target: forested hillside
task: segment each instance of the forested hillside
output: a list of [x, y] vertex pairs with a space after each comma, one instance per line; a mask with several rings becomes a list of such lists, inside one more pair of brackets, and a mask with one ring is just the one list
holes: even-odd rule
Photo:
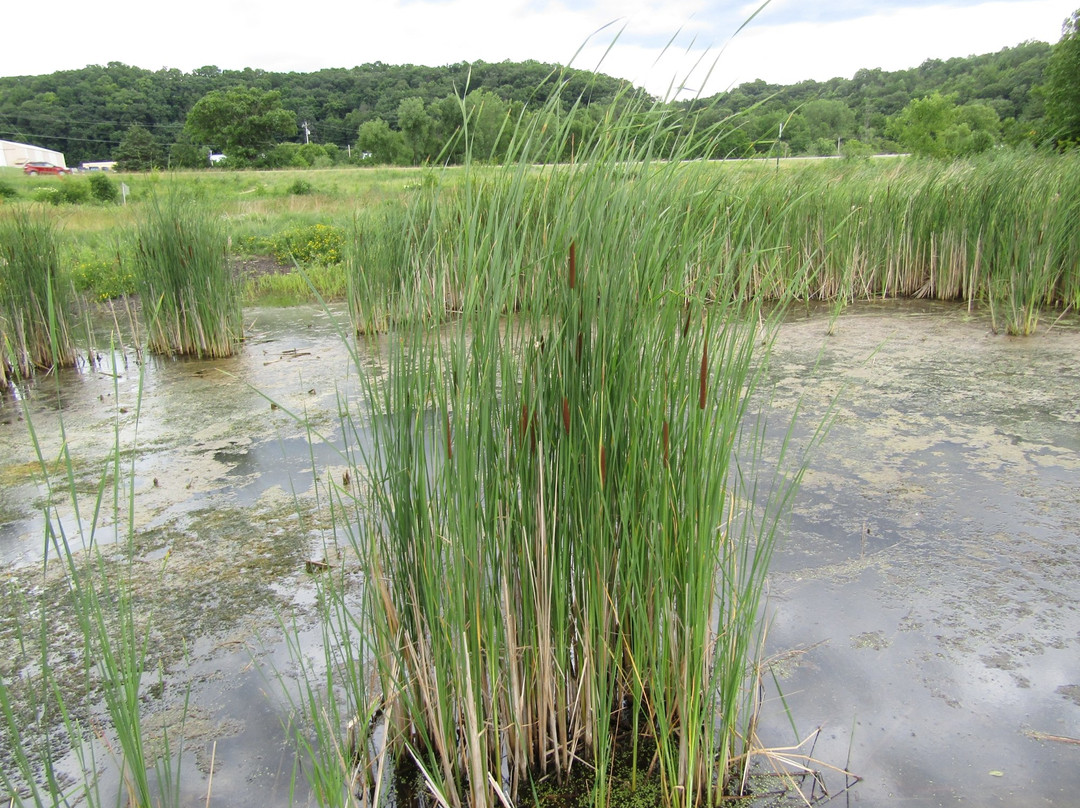
[[[531, 61], [520, 63], [481, 63], [431, 67], [374, 63], [347, 69], [329, 69], [311, 73], [275, 73], [254, 69], [231, 71], [209, 66], [187, 73], [174, 69], [151, 71], [116, 63], [31, 77], [0, 78], [0, 138], [29, 142], [64, 152], [69, 163], [111, 158], [133, 124], [147, 129], [164, 148], [180, 139], [188, 113], [208, 93], [242, 87], [279, 92], [283, 107], [294, 112], [298, 125], [307, 120], [310, 142], [346, 148], [356, 142], [360, 124], [380, 118], [397, 130], [399, 105], [407, 98], [419, 98], [428, 106], [448, 96], [482, 88], [497, 93], [500, 98], [522, 104], [533, 101], [536, 90], [555, 67]], [[624, 82], [606, 76], [577, 71], [567, 71], [567, 99], [583, 93], [583, 103], [609, 102]], [[297, 140], [305, 140], [301, 129]]]
[[[69, 163], [118, 158], [130, 168], [206, 166], [209, 151], [224, 151], [230, 164], [274, 167], [359, 162], [411, 164], [456, 157], [440, 149], [462, 122], [462, 105], [474, 120], [476, 136], [489, 139], [478, 152], [499, 159], [503, 124], [540, 107], [557, 83], [548, 79], [556, 67], [531, 61], [430, 67], [376, 63], [304, 74], [222, 70], [209, 66], [187, 73], [172, 69], [152, 71], [116, 63], [32, 77], [0, 78], [0, 137], [61, 150]], [[701, 157], [754, 154], [830, 154], [909, 149], [954, 154], [1044, 137], [1045, 76], [1054, 46], [1030, 41], [992, 54], [931, 61], [904, 71], [860, 70], [852, 77], [782, 86], [755, 81], [713, 97], [673, 105], [672, 112], [717, 135], [701, 146]], [[570, 69], [562, 74], [564, 111], [574, 115], [580, 143], [590, 138], [621, 92], [643, 92], [609, 76]], [[256, 121], [245, 129], [226, 129], [224, 117]]]
[[[749, 141], [765, 141], [775, 137], [780, 121], [785, 122], [784, 139], [794, 153], [835, 153], [835, 138], [860, 140], [878, 150], [901, 147], [889, 133], [889, 125], [911, 102], [938, 94], [952, 98], [956, 106], [988, 106], [997, 115], [1000, 135], [1009, 141], [1031, 136], [1031, 128], [1043, 118], [1043, 97], [1039, 90], [1052, 49], [1048, 43], [1029, 42], [994, 53], [946, 60], [928, 60], [915, 69], [889, 72], [878, 69], [861, 69], [851, 79], [835, 78], [825, 82], [807, 81], [792, 85], [771, 85], [761, 81], [744, 84], [729, 92], [688, 105], [703, 109], [711, 107], [717, 117], [750, 112], [744, 130]], [[831, 147], [818, 141], [824, 139], [832, 142]]]

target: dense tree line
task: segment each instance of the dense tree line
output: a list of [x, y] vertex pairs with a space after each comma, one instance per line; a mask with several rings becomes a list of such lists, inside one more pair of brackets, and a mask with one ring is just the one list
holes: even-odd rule
[[[507, 102], [536, 105], [545, 101], [555, 84], [543, 81], [556, 67], [530, 61], [519, 63], [479, 63], [432, 67], [372, 63], [348, 69], [329, 69], [311, 73], [276, 73], [253, 69], [236, 71], [207, 66], [188, 73], [173, 69], [151, 71], [114, 62], [40, 76], [0, 77], [0, 138], [28, 142], [64, 152], [69, 163], [112, 158], [133, 125], [149, 131], [165, 155], [172, 144], [190, 142], [190, 132], [184, 133], [189, 113], [198, 101], [212, 92], [224, 92], [240, 88], [278, 94], [283, 108], [294, 113], [298, 127], [307, 122], [309, 142], [346, 149], [355, 144], [361, 123], [380, 118], [397, 131], [399, 106], [405, 98], [420, 98], [427, 107], [476, 89], [485, 89]], [[564, 74], [564, 98], [581, 98], [584, 105], [609, 103], [625, 84], [620, 79], [570, 69]]]
[[[272, 167], [326, 165], [347, 161], [410, 164], [459, 159], [462, 145], [446, 146], [468, 115], [474, 155], [499, 160], [514, 122], [536, 113], [561, 84], [560, 106], [574, 134], [567, 148], [586, 145], [624, 100], [644, 93], [610, 76], [529, 61], [431, 66], [373, 64], [307, 73], [276, 73], [253, 69], [235, 71], [209, 66], [187, 73], [172, 69], [150, 71], [117, 63], [30, 77], [0, 78], [0, 138], [24, 141], [63, 151], [69, 163], [113, 158], [130, 168], [206, 166], [210, 152], [224, 152], [228, 164]], [[715, 96], [670, 105], [672, 138], [689, 131], [712, 133], [699, 141], [694, 153], [701, 158], [761, 154], [830, 154], [905, 150], [948, 156], [1022, 142], [1066, 144], [1080, 140], [1076, 93], [1080, 83], [1080, 44], [1075, 13], [1066, 23], [1059, 44], [1028, 42], [990, 54], [927, 62], [903, 71], [861, 70], [851, 77], [781, 86], [756, 80]]]
[[1046, 126], [1048, 134], [1061, 146], [1075, 146], [1080, 144], [1080, 9], [1064, 21], [1061, 41], [1055, 46], [1047, 71], [1047, 79], [1045, 87], [1046, 105]]
[[1028, 42], [990, 54], [928, 61], [916, 68], [891, 72], [878, 69], [861, 69], [850, 79], [834, 78], [824, 82], [806, 81], [791, 85], [774, 85], [761, 81], [746, 83], [725, 94], [685, 103], [708, 119], [720, 121], [727, 119], [740, 126], [733, 142], [758, 152], [775, 150], [799, 154], [835, 154], [851, 141], [876, 151], [909, 150], [913, 145], [901, 141], [897, 122], [910, 104], [937, 95], [986, 127], [993, 142], [1037, 141], [1045, 135], [1042, 85], [1053, 47], [1042, 42]]

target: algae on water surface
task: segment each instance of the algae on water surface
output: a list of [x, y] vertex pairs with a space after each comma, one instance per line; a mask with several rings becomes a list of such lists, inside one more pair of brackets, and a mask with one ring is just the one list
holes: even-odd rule
[[[865, 779], [855, 788], [864, 803], [931, 805], [958, 799], [1071, 806], [1080, 783], [1074, 747], [1044, 737], [1080, 738], [1076, 669], [1080, 637], [1075, 581], [1080, 578], [1080, 491], [1074, 483], [1080, 464], [1080, 330], [1072, 320], [1025, 340], [992, 334], [987, 319], [951, 305], [888, 302], [850, 306], [828, 334], [828, 315], [793, 318], [781, 328], [770, 365], [770, 407], [786, 413], [801, 399], [813, 419], [836, 400], [833, 430], [812, 460], [771, 574], [771, 650], [784, 654], [781, 683], [800, 732], [824, 725], [814, 756], [850, 768]], [[136, 559], [132, 577], [138, 596], [154, 603], [153, 653], [164, 674], [162, 689], [147, 691], [148, 729], [169, 719], [191, 685], [192, 739], [199, 760], [185, 771], [193, 802], [205, 797], [210, 751], [215, 751], [214, 795], [230, 805], [287, 805], [292, 759], [280, 727], [291, 711], [259, 671], [274, 667], [291, 677], [297, 666], [281, 642], [278, 614], [296, 620], [310, 651], [321, 641], [314, 615], [315, 583], [302, 568], [335, 540], [313, 496], [342, 481], [342, 461], [331, 448], [307, 449], [307, 432], [256, 390], [311, 418], [334, 442], [340, 394], [355, 400], [343, 347], [331, 323], [315, 309], [256, 311], [257, 333], [237, 358], [212, 362], [153, 362], [146, 368], [138, 434], [134, 433], [135, 376], [65, 375], [62, 412], [84, 481], [95, 480], [112, 448], [118, 405], [122, 440], [136, 436], [136, 455], [125, 455], [121, 474], [135, 473]], [[35, 604], [64, 609], [63, 582], [32, 564], [2, 573], [6, 605], [0, 618], [0, 642], [11, 648], [34, 633]], [[0, 476], [41, 498], [17, 408], [0, 430]], [[6, 485], [0, 497], [4, 540], [32, 544], [23, 559], [40, 558], [40, 526]], [[81, 685], [78, 629], [60, 623], [51, 652], [59, 669], [71, 668], [73, 693]], [[769, 746], [787, 745], [792, 735], [779, 700], [765, 704], [758, 736]], [[54, 407], [32, 396], [26, 403], [51, 457], [57, 452]], [[4, 680], [27, 667], [32, 652], [0, 659]], [[123, 543], [107, 555], [125, 559]]]

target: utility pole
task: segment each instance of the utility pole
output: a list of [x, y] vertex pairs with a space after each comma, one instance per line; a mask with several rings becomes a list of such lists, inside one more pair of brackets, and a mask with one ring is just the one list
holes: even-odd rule
[[305, 144], [309, 143], [310, 130], [308, 122], [305, 120], [302, 125], [304, 133], [305, 139]]

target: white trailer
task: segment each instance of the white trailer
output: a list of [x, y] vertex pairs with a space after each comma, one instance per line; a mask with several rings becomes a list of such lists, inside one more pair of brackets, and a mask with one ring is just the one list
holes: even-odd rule
[[37, 146], [4, 140], [0, 140], [0, 167], [6, 166], [21, 167], [27, 162], [36, 161], [47, 162], [66, 168], [65, 156], [61, 152]]

